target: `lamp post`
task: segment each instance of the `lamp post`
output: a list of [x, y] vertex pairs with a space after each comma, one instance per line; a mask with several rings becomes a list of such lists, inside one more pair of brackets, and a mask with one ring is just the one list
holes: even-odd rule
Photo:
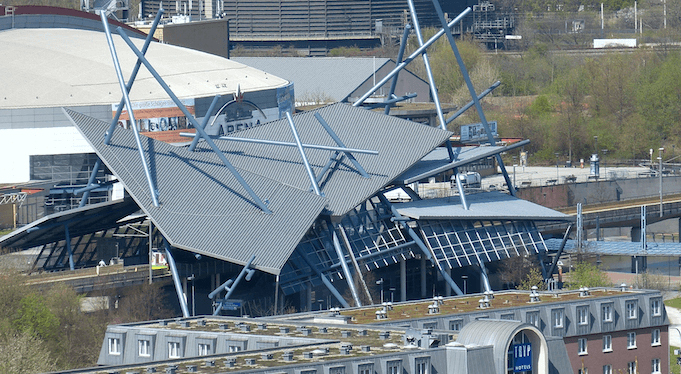
[[604, 149], [602, 150], [603, 158], [603, 162], [605, 179], [607, 179], [606, 162], [606, 156], [608, 152], [608, 149]]
[[559, 177], [559, 164], [558, 166], [559, 158], [559, 153], [556, 152], [555, 154], [556, 158], [556, 177], [556, 183], [558, 183]]
[[468, 276], [466, 275], [462, 275], [461, 277], [463, 281], [463, 294], [465, 295], [467, 292], [467, 282]]
[[659, 182], [660, 200], [659, 217], [663, 217], [663, 191], [662, 170], [662, 157], [664, 149], [665, 148], [661, 147], [658, 149], [659, 153], [658, 159], [659, 161], [659, 168], [658, 172], [659, 176]]
[[381, 304], [383, 304], [384, 300], [384, 296], [383, 285], [384, 281], [383, 278], [381, 278], [375, 283], [378, 285], [380, 285], [380, 296]]

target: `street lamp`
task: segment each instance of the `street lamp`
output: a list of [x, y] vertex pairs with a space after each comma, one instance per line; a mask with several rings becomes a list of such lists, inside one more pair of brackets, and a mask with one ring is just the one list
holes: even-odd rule
[[556, 183], [558, 183], [559, 177], [559, 164], [558, 166], [559, 158], [559, 153], [556, 152], [555, 154], [556, 158], [556, 173], [557, 178], [556, 179]]
[[462, 275], [461, 277], [463, 281], [463, 294], [465, 295], [467, 292], [467, 282], [468, 276], [466, 275]]
[[378, 285], [380, 285], [380, 295], [381, 305], [384, 301], [384, 295], [383, 286], [384, 282], [383, 278], [381, 278], [375, 283]]
[[662, 161], [662, 157], [664, 149], [665, 148], [661, 147], [658, 149], [659, 153], [658, 159], [659, 161], [659, 168], [658, 172], [659, 176], [659, 182], [660, 200], [659, 217], [663, 217], [663, 189], [662, 172], [662, 168], [663, 166]]
[[608, 149], [604, 149], [602, 150], [603, 158], [603, 163], [605, 179], [607, 179], [606, 164], [606, 156], [608, 152]]

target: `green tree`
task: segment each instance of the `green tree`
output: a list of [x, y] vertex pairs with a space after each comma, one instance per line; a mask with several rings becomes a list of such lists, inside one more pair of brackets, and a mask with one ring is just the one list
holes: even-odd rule
[[572, 289], [576, 289], [582, 287], [587, 287], [591, 288], [598, 287], [609, 287], [613, 285], [607, 274], [598, 267], [597, 266], [587, 262], [579, 262], [571, 269], [569, 274], [570, 276], [567, 288]]
[[53, 358], [42, 340], [28, 332], [18, 332], [0, 334], [0, 373], [29, 374], [53, 371], [57, 369]]

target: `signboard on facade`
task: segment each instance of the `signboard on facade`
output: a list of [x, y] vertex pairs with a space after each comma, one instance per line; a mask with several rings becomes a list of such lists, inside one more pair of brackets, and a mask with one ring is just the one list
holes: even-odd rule
[[234, 311], [239, 310], [242, 306], [242, 300], [234, 299], [228, 299], [223, 301], [222, 308], [224, 310], [230, 310]]
[[518, 344], [513, 346], [514, 368], [514, 372], [519, 372], [532, 371], [532, 350], [531, 343], [525, 343], [523, 344]]
[[[460, 143], [468, 143], [486, 141], [489, 139], [482, 123], [476, 123], [474, 124], [462, 125], [460, 129]], [[496, 138], [498, 137], [497, 126], [497, 121], [489, 121], [488, 124], [493, 137]]]

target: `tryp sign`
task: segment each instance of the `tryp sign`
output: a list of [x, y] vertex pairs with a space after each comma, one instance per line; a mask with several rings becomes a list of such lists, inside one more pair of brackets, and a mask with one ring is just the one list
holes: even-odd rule
[[518, 344], [513, 346], [514, 352], [514, 372], [532, 371], [532, 348], [530, 343], [526, 343], [524, 344]]

